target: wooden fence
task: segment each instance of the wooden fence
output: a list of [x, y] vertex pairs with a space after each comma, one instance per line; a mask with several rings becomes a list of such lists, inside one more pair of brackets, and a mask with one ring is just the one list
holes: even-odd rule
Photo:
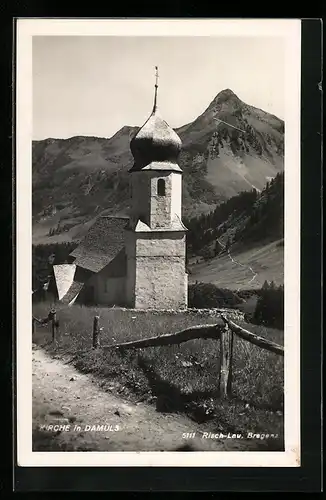
[[32, 333], [34, 336], [35, 330], [35, 325], [38, 324], [42, 325], [51, 324], [52, 340], [54, 342], [58, 341], [59, 331], [59, 322], [57, 319], [57, 315], [56, 310], [52, 309], [49, 312], [47, 317], [42, 319], [39, 319], [33, 316], [32, 317]]
[[[174, 333], [138, 340], [126, 342], [118, 344], [104, 345], [100, 345], [100, 337], [99, 316], [95, 316], [93, 321], [92, 344], [92, 349], [100, 348], [107, 351], [114, 350], [120, 350], [179, 344], [195, 339], [212, 339], [220, 341], [220, 374], [219, 381], [220, 396], [225, 397], [230, 396], [232, 391], [232, 367], [233, 357], [234, 335], [263, 349], [284, 357], [284, 347], [257, 335], [241, 327], [221, 313], [215, 324], [196, 325]], [[33, 316], [32, 323], [32, 332], [35, 333], [35, 324], [38, 323], [42, 325], [51, 323], [52, 341], [57, 343], [59, 335], [59, 323], [55, 310], [51, 310], [46, 318], [42, 319], [38, 319]]]

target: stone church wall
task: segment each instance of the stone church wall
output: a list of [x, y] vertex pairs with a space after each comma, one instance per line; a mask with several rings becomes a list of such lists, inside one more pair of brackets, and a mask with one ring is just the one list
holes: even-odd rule
[[155, 257], [137, 257], [135, 297], [135, 308], [157, 308], [170, 309], [168, 308], [182, 309], [187, 307], [187, 297], [185, 283], [187, 276], [185, 273], [184, 259], [181, 257], [165, 257], [159, 256]]
[[138, 237], [136, 241], [135, 280], [135, 308], [172, 308], [181, 309], [187, 307], [187, 275], [185, 271], [185, 234], [182, 232], [166, 232], [162, 233], [145, 233]]

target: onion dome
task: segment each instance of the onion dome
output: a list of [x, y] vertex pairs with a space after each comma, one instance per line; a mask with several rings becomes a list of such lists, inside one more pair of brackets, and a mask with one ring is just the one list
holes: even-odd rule
[[156, 79], [154, 103], [153, 110], [150, 116], [131, 141], [130, 146], [131, 151], [134, 158], [134, 164], [130, 172], [145, 170], [171, 170], [181, 172], [181, 170], [177, 163], [182, 144], [180, 138], [161, 116], [157, 106], [157, 79]]

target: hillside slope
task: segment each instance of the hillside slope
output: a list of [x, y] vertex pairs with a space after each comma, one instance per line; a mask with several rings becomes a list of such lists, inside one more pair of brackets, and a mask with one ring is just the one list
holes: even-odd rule
[[260, 289], [266, 280], [269, 282], [274, 281], [275, 285], [280, 285], [284, 284], [284, 251], [282, 239], [271, 243], [261, 244], [261, 243], [254, 247], [245, 248], [231, 249], [229, 253], [224, 253], [208, 261], [203, 261], [190, 267], [189, 282], [191, 284], [197, 282], [212, 283], [220, 288], [224, 288], [232, 290], [251, 290]]
[[214, 283], [220, 287], [234, 290], [260, 288], [265, 281], [274, 281], [276, 285], [284, 284], [284, 173], [280, 173], [267, 184], [260, 194], [255, 191], [241, 193], [219, 206], [210, 214], [198, 217], [187, 222], [189, 229], [187, 246], [188, 256], [189, 281], [192, 283], [196, 281]]
[[[244, 103], [230, 89], [219, 93], [204, 112], [193, 122], [176, 129], [184, 145], [178, 162], [183, 170], [183, 215], [190, 217], [209, 212], [218, 204], [240, 192], [254, 188], [262, 190], [268, 180], [283, 170], [284, 122], [276, 117]], [[129, 206], [129, 170], [133, 161], [129, 146], [130, 140], [139, 128], [126, 126], [109, 139], [92, 137], [73, 137], [69, 139], [49, 139], [33, 142], [33, 243], [41, 243], [79, 239], [85, 232], [95, 217], [102, 213], [125, 212]], [[241, 132], [221, 122], [216, 121], [215, 117], [239, 128]]]

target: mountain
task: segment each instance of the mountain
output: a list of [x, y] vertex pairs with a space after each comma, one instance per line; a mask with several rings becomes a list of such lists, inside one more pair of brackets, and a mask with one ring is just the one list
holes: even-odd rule
[[240, 193], [221, 204], [211, 213], [184, 221], [189, 229], [187, 236], [187, 247], [189, 282], [194, 283], [195, 281], [213, 283], [220, 287], [235, 290], [260, 288], [266, 280], [281, 286], [284, 282], [284, 172], [280, 172], [271, 181], [270, 180], [260, 194], [255, 190]]
[[[185, 217], [191, 217], [210, 212], [217, 206], [242, 191], [255, 189], [262, 190], [268, 181], [283, 169], [284, 155], [284, 122], [275, 116], [248, 105], [239, 99], [231, 90], [227, 89], [219, 93], [200, 116], [194, 121], [175, 130], [181, 138], [183, 145], [179, 163], [183, 171], [183, 212]], [[128, 169], [132, 166], [133, 160], [129, 146], [131, 138], [138, 132], [138, 127], [125, 126], [109, 139], [79, 136], [66, 139], [48, 139], [32, 142], [33, 203], [33, 243], [75, 240], [81, 238], [98, 214], [125, 212], [129, 205], [129, 178]]]

